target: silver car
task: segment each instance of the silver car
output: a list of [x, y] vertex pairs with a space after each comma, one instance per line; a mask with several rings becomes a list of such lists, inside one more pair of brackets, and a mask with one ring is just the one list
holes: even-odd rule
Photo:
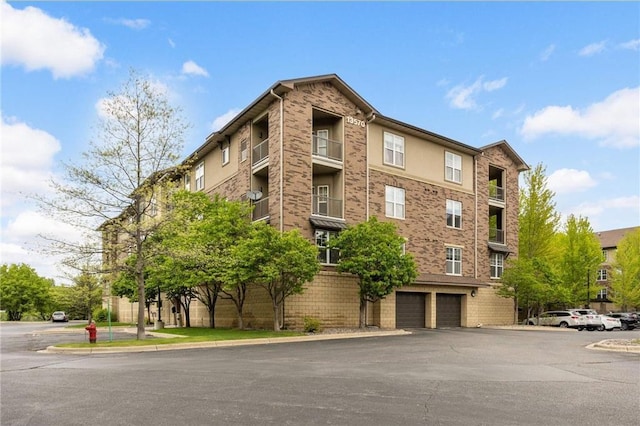
[[600, 316], [594, 309], [577, 308], [572, 310], [577, 312], [585, 318], [586, 323], [585, 328], [589, 331], [600, 330], [602, 323]]
[[52, 322], [68, 322], [68, 317], [65, 312], [61, 311], [55, 311], [52, 315]]

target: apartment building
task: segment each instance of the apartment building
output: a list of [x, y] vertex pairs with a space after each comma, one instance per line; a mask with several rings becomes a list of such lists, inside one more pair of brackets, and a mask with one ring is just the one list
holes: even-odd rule
[[616, 255], [618, 244], [627, 233], [635, 231], [640, 227], [632, 227], [601, 231], [595, 233], [600, 243], [602, 251], [602, 262], [597, 272], [596, 285], [600, 288], [596, 296], [595, 300], [591, 300], [591, 307], [601, 313], [614, 312], [618, 311], [619, 307], [614, 304], [609, 297], [610, 293], [610, 272]]
[[[193, 166], [182, 182], [186, 189], [221, 195], [231, 200], [245, 200], [254, 204], [253, 219], [265, 221], [282, 231], [297, 229], [318, 246], [322, 269], [304, 293], [286, 299], [282, 314], [285, 326], [300, 329], [304, 316], [319, 319], [323, 327], [354, 327], [358, 325], [359, 303], [357, 282], [352, 276], [336, 273], [337, 253], [326, 249], [326, 243], [340, 231], [375, 216], [381, 221], [392, 221], [406, 240], [405, 249], [415, 256], [419, 271], [417, 280], [367, 308], [367, 324], [387, 328], [420, 327], [474, 327], [480, 324], [513, 324], [513, 301], [496, 296], [505, 259], [518, 253], [518, 176], [529, 167], [505, 140], [477, 148], [383, 115], [334, 74], [305, 78], [279, 81], [270, 87], [221, 129], [209, 135], [204, 142], [188, 159]], [[272, 327], [272, 312], [267, 295], [253, 289], [245, 306], [245, 323], [255, 328]], [[216, 314], [216, 326], [235, 326], [235, 311], [229, 302], [219, 301]], [[208, 317], [204, 307], [194, 302], [191, 310], [192, 326], [208, 326]], [[131, 308], [125, 298], [119, 300], [121, 320]], [[164, 318], [172, 318], [168, 302], [161, 311]]]

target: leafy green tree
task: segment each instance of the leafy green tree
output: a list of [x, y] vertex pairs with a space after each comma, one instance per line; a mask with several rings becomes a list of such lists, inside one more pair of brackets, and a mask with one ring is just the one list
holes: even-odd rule
[[560, 215], [555, 211], [554, 192], [547, 188], [546, 167], [539, 163], [535, 168], [524, 173], [524, 187], [520, 189], [519, 212], [519, 251], [518, 256], [530, 259], [536, 258], [547, 259], [552, 255], [554, 237], [559, 227], [560, 221]]
[[28, 312], [34, 310], [38, 310], [40, 315], [45, 315], [44, 308], [48, 309], [51, 306], [53, 281], [39, 276], [34, 269], [26, 264], [21, 264], [3, 264], [0, 268], [0, 309], [6, 310], [9, 321], [20, 321], [23, 315]]
[[[84, 264], [88, 259], [100, 258], [104, 252], [114, 262], [122, 252], [136, 254], [134, 265], [127, 265], [137, 285], [137, 292], [141, 300], [146, 300], [145, 273], [147, 263], [152, 255], [146, 251], [144, 243], [148, 235], [152, 234], [162, 220], [162, 215], [155, 214], [167, 193], [175, 173], [181, 173], [175, 168], [180, 158], [187, 125], [182, 119], [180, 110], [171, 106], [163, 88], [133, 70], [119, 91], [111, 92], [100, 104], [101, 110], [95, 139], [90, 142], [88, 151], [83, 153], [83, 160], [81, 164], [64, 163], [64, 180], [52, 182], [56, 196], [49, 198], [40, 197], [41, 206], [49, 214], [85, 232], [87, 240], [80, 242], [52, 239], [52, 250], [69, 254], [68, 265]], [[141, 340], [145, 338], [144, 319], [144, 304], [139, 304], [137, 338]], [[100, 228], [103, 238], [95, 232]]]
[[379, 222], [374, 216], [367, 221], [342, 231], [336, 238], [329, 241], [329, 248], [336, 248], [340, 250], [340, 259], [336, 269], [342, 273], [350, 273], [358, 277], [360, 306], [359, 325], [362, 329], [366, 324], [366, 302], [374, 303], [384, 298], [396, 289], [413, 282], [417, 276], [417, 267], [412, 255], [403, 253], [404, 238], [398, 235], [395, 225], [390, 222]]
[[247, 238], [243, 239], [232, 249], [231, 253], [235, 267], [244, 269], [240, 273], [250, 278], [246, 279], [264, 288], [269, 295], [272, 303], [274, 326], [274, 331], [279, 331], [281, 327], [280, 316], [282, 305], [286, 298], [295, 294], [301, 294], [304, 290], [304, 284], [313, 280], [314, 276], [318, 273], [320, 266], [317, 256], [317, 247], [307, 239], [303, 237], [297, 229], [281, 233], [273, 227], [263, 222], [257, 222], [252, 228]]
[[633, 231], [629, 232], [619, 241], [611, 272], [611, 300], [624, 311], [633, 308], [637, 309], [640, 308], [640, 228]]
[[[111, 294], [121, 297], [127, 297], [131, 303], [139, 302], [138, 289], [133, 267], [124, 267], [116, 275], [111, 287]], [[145, 272], [145, 282], [144, 303], [138, 304], [146, 310], [147, 318], [151, 319], [151, 306], [157, 299], [157, 283], [148, 281], [148, 274], [149, 264], [146, 265]], [[131, 266], [137, 263], [135, 253], [126, 259], [124, 264]], [[143, 316], [143, 322], [146, 322], [144, 318]]]
[[158, 254], [149, 273], [156, 279], [163, 290], [180, 296], [185, 313], [185, 319], [188, 319], [188, 308], [185, 303], [190, 303], [191, 298], [196, 298], [208, 308], [210, 327], [215, 328], [215, 307], [219, 297], [225, 297], [222, 291], [225, 268], [231, 263], [229, 258], [232, 247], [245, 237], [251, 225], [250, 219], [251, 207], [247, 202], [229, 201], [216, 195], [212, 198], [201, 192], [177, 191], [171, 197], [171, 210], [168, 218], [153, 236], [148, 240]]
[[[562, 254], [558, 258], [560, 264], [558, 268], [561, 281], [567, 297], [563, 302], [572, 307], [578, 306], [586, 302], [587, 307], [591, 298], [591, 294], [596, 288], [595, 283], [596, 273], [602, 257], [600, 244], [591, 227], [588, 219], [571, 215], [567, 219], [565, 226], [565, 232], [560, 234], [557, 240]], [[593, 288], [587, 285], [588, 282], [594, 283]]]
[[89, 323], [92, 319], [92, 314], [95, 308], [102, 306], [103, 288], [97, 275], [85, 271], [76, 277], [75, 276], [74, 282], [75, 286], [71, 287], [73, 300], [75, 305], [83, 314], [83, 318], [87, 318]]

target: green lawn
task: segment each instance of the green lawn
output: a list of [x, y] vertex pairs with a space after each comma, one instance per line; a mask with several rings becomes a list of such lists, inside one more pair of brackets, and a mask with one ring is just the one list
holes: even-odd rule
[[244, 330], [220, 328], [213, 329], [207, 328], [168, 328], [157, 331], [166, 334], [171, 334], [186, 337], [171, 337], [167, 338], [157, 337], [148, 337], [144, 340], [138, 340], [134, 338], [128, 340], [108, 341], [109, 337], [108, 328], [99, 324], [97, 343], [93, 344], [88, 343], [74, 343], [60, 344], [55, 346], [70, 348], [107, 347], [121, 347], [187, 343], [213, 341], [284, 337], [304, 335], [302, 332], [288, 331], [282, 331], [278, 332], [270, 330]]

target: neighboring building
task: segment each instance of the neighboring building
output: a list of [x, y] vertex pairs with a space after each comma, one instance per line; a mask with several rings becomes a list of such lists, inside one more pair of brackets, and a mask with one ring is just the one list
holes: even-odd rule
[[[326, 242], [348, 226], [362, 222], [373, 216], [396, 224], [400, 234], [406, 238], [406, 251], [414, 254], [420, 274], [414, 283], [398, 290], [383, 300], [367, 307], [367, 324], [386, 328], [419, 327], [474, 327], [480, 324], [511, 324], [513, 320], [513, 301], [496, 295], [506, 256], [517, 256], [518, 232], [519, 173], [529, 168], [505, 140], [477, 148], [382, 115], [336, 75], [330, 75], [280, 81], [274, 84], [221, 129], [208, 136], [205, 141], [187, 160], [194, 164], [182, 183], [186, 189], [221, 195], [231, 200], [247, 200], [255, 205], [253, 220], [265, 220], [281, 231], [297, 229], [318, 246], [322, 269], [304, 293], [287, 299], [282, 313], [286, 327], [301, 328], [304, 316], [319, 319], [323, 327], [353, 327], [358, 325], [359, 313], [358, 288], [354, 277], [336, 273], [337, 254], [325, 249]], [[245, 306], [245, 323], [250, 327], [272, 328], [272, 314], [269, 301], [261, 290], [253, 290]], [[216, 312], [216, 326], [235, 326], [235, 311], [227, 301], [219, 301]], [[195, 302], [190, 310], [192, 326], [208, 326], [208, 319], [205, 307]], [[124, 299], [113, 299], [118, 305], [119, 319], [126, 321], [129, 312], [137, 311]], [[162, 318], [171, 318], [170, 303], [164, 303]]]
[[631, 227], [598, 232], [595, 233], [600, 242], [603, 257], [601, 265], [597, 272], [596, 281], [596, 285], [601, 288], [596, 295], [596, 299], [591, 301], [591, 307], [600, 313], [613, 312], [620, 310], [610, 299], [610, 273], [614, 262], [618, 244], [623, 237], [629, 232], [637, 230], [639, 227]]

